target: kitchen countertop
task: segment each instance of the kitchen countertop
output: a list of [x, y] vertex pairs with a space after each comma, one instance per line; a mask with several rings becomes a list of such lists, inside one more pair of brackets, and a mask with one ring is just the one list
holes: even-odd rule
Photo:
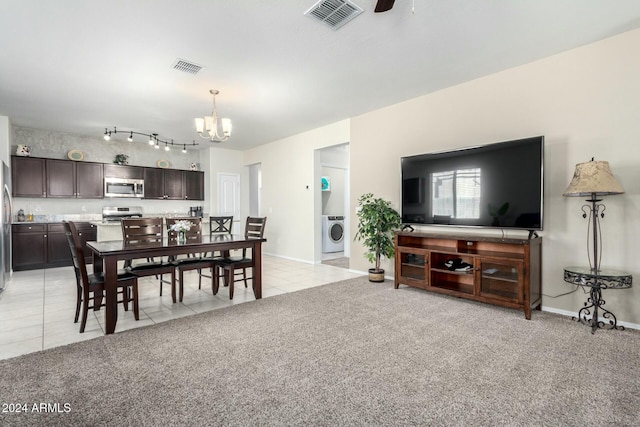
[[[33, 221], [17, 221], [14, 216], [12, 223], [13, 224], [59, 223], [65, 220], [77, 222], [89, 222], [95, 225], [104, 226], [110, 226], [115, 225], [119, 227], [120, 223], [119, 221], [113, 222], [109, 222], [103, 221], [101, 214], [62, 214], [58, 215], [34, 215]], [[147, 214], [142, 217], [160, 217], [167, 218], [175, 217], [186, 218], [188, 215], [166, 214]], [[202, 223], [209, 223], [209, 215], [202, 217]]]

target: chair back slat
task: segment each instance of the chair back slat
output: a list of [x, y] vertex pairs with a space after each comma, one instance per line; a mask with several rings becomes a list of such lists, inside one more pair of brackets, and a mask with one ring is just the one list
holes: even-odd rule
[[121, 221], [122, 233], [124, 244], [128, 246], [143, 245], [154, 243], [162, 242], [163, 238], [163, 219], [158, 217], [159, 218], [140, 218], [122, 219]]
[[191, 223], [192, 225], [188, 231], [185, 231], [185, 237], [187, 241], [194, 241], [201, 240], [202, 233], [202, 229], [201, 218], [197, 217], [176, 217], [172, 218], [165, 218], [166, 223], [167, 233], [169, 241], [174, 241], [178, 239], [178, 232], [170, 230], [170, 227], [174, 224], [180, 221], [186, 221]]
[[[266, 221], [266, 217], [247, 217], [245, 228], [245, 238], [263, 238]], [[242, 252], [242, 257], [247, 258], [248, 249], [243, 247]]]
[[210, 234], [231, 234], [232, 230], [233, 220], [233, 216], [218, 216], [216, 217], [210, 217]]
[[245, 238], [263, 238], [264, 233], [264, 229], [266, 222], [266, 217], [261, 218], [257, 217], [247, 217], [247, 220], [245, 230]]

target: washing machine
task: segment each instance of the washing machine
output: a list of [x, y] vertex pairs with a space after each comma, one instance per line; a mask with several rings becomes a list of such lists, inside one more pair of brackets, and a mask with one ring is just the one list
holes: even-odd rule
[[344, 216], [323, 215], [322, 222], [322, 253], [340, 252], [344, 250]]

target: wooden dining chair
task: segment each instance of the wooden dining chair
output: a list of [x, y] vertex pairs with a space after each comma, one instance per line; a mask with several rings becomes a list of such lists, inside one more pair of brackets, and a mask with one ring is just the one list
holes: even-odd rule
[[[143, 246], [163, 243], [163, 218], [130, 218], [121, 220], [123, 241], [125, 246]], [[175, 294], [175, 266], [172, 260], [162, 260], [147, 259], [146, 261], [133, 263], [129, 260], [125, 262], [125, 269], [138, 277], [153, 276], [159, 277], [160, 291], [160, 297], [163, 293], [163, 284], [168, 282], [171, 286], [173, 302], [176, 303]], [[171, 278], [170, 283], [163, 279], [164, 274], [169, 274]]]
[[[171, 260], [178, 272], [178, 277], [177, 281], [179, 285], [179, 301], [182, 302], [184, 293], [184, 272], [194, 270], [201, 270], [207, 268], [213, 268], [213, 260], [205, 254], [200, 255], [196, 254], [191, 255], [183, 258], [172, 257]], [[189, 221], [192, 225], [188, 231], [185, 231], [185, 244], [192, 242], [202, 242], [202, 220], [198, 217], [186, 217], [184, 218], [166, 218], [166, 226], [169, 242], [171, 244], [180, 244], [178, 240], [179, 238], [178, 232], [171, 230], [171, 226], [181, 221]]]
[[[253, 254], [247, 255], [251, 250], [243, 247], [241, 256], [237, 257], [232, 256], [215, 261], [216, 268], [220, 268], [223, 272], [224, 282], [225, 286], [229, 286], [230, 299], [233, 299], [234, 289], [234, 282], [244, 281], [245, 288], [248, 287], [247, 281], [253, 277], [247, 277], [247, 269], [253, 268]], [[245, 228], [245, 238], [256, 238], [261, 239], [263, 238], [267, 217], [247, 217]]]
[[[210, 235], [230, 235], [232, 232], [233, 220], [233, 216], [211, 216], [209, 219], [209, 231]], [[216, 262], [221, 260], [224, 254], [219, 251], [208, 254], [203, 255], [210, 257], [214, 263], [213, 264], [210, 270], [210, 274], [217, 273]], [[199, 278], [198, 288], [201, 289], [202, 277], [210, 278], [213, 279], [211, 275], [204, 273], [202, 269], [198, 270]]]
[[[86, 326], [88, 311], [91, 308], [97, 310], [104, 305], [104, 277], [102, 273], [95, 273], [89, 274], [86, 267], [85, 258], [82, 246], [80, 233], [78, 232], [75, 224], [70, 221], [63, 221], [65, 233], [71, 251], [77, 287], [77, 299], [74, 323], [78, 322], [80, 311], [82, 311], [82, 317], [80, 327], [80, 333], [84, 332]], [[118, 293], [121, 298], [118, 302], [122, 302], [128, 312], [129, 302], [133, 302], [133, 311], [135, 319], [139, 321], [138, 290], [137, 276], [124, 271], [118, 274], [117, 279]]]

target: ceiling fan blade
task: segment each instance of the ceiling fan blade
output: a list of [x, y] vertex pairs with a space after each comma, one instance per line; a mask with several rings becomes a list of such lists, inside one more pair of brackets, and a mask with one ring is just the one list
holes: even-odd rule
[[375, 8], [374, 12], [378, 13], [379, 12], [385, 12], [389, 10], [393, 7], [395, 0], [378, 0]]

